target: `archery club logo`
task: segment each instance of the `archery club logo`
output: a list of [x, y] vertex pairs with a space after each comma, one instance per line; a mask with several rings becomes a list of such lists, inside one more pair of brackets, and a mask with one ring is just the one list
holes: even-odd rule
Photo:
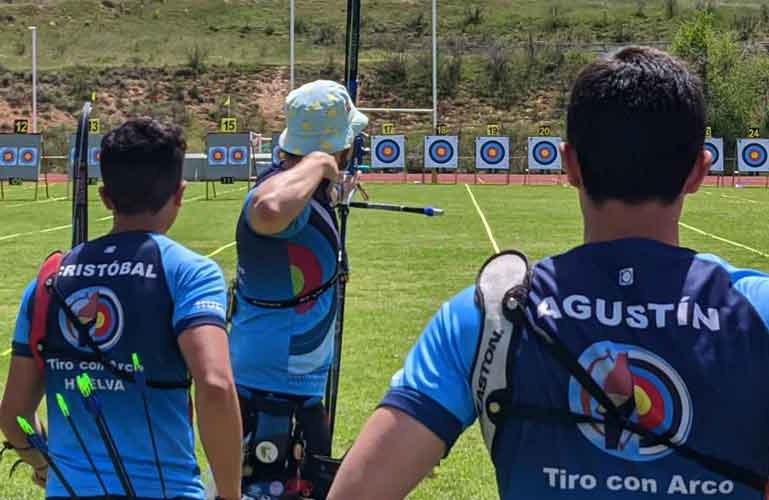
[[[579, 358], [580, 363], [627, 418], [655, 434], [668, 437], [673, 443], [682, 444], [686, 441], [691, 430], [693, 413], [691, 398], [685, 383], [673, 367], [656, 354], [636, 346], [606, 342], [598, 342], [586, 349]], [[591, 443], [606, 453], [629, 461], [642, 462], [660, 459], [672, 452], [668, 447], [655, 443], [619, 427], [595, 423], [578, 424], [579, 430]], [[606, 412], [573, 376], [569, 384], [569, 403], [571, 411], [579, 414], [590, 415], [600, 420], [604, 420]]]
[[[83, 324], [94, 322], [89, 332], [92, 339], [101, 350], [106, 351], [114, 347], [122, 336], [124, 324], [124, 314], [122, 305], [113, 291], [105, 287], [97, 286], [80, 290], [67, 297], [66, 303]], [[80, 351], [91, 352], [87, 346], [80, 346], [78, 331], [67, 318], [64, 312], [60, 310], [58, 320], [59, 326], [67, 342]]]

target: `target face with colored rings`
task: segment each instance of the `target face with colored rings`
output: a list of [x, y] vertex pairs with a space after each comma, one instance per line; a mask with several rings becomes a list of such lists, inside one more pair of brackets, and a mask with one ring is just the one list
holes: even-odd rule
[[555, 162], [558, 156], [558, 152], [556, 146], [552, 142], [546, 141], [541, 141], [534, 146], [533, 153], [535, 160], [539, 163], [545, 166], [548, 166]]
[[19, 149], [19, 153], [18, 162], [19, 166], [26, 167], [36, 167], [38, 163], [38, 152], [37, 148], [28, 147], [24, 147]]
[[710, 153], [712, 158], [712, 161], [710, 171], [723, 171], [723, 166], [721, 150], [722, 143], [722, 139], [715, 139], [711, 138], [706, 140], [704, 144], [704, 149]]
[[0, 149], [0, 166], [8, 167], [17, 166], [18, 152], [17, 148], [11, 147], [4, 147]]
[[229, 148], [229, 163], [233, 165], [246, 165], [248, 162], [248, 151], [247, 147], [243, 146], [234, 146]]
[[[100, 286], [93, 286], [78, 291], [66, 297], [66, 303], [80, 320], [83, 324], [94, 323], [89, 332], [91, 339], [104, 351], [113, 348], [121, 338], [124, 327], [124, 314], [122, 305], [116, 295], [111, 289]], [[71, 346], [81, 351], [90, 352], [90, 348], [86, 346], [80, 346], [78, 331], [71, 323], [63, 311], [59, 311], [58, 320], [59, 327], [64, 337]]]
[[377, 145], [375, 151], [376, 159], [382, 163], [391, 164], [398, 160], [401, 154], [401, 149], [398, 143], [391, 139], [383, 139]]
[[[603, 341], [591, 345], [579, 356], [579, 362], [615, 404], [620, 412], [632, 421], [656, 435], [666, 435], [674, 444], [685, 444], [692, 428], [693, 414], [691, 396], [683, 379], [669, 363], [654, 353], [637, 346]], [[577, 425], [583, 436], [603, 452], [628, 461], [643, 462], [660, 459], [670, 454], [674, 450], [631, 432], [619, 425], [591, 422]], [[569, 384], [569, 405], [572, 412], [590, 416], [605, 422], [605, 410], [575, 378], [571, 376]]]
[[446, 164], [450, 162], [454, 159], [454, 148], [452, 144], [446, 140], [440, 139], [432, 143], [429, 148], [429, 156], [432, 161], [437, 164]]
[[767, 150], [762, 144], [754, 143], [746, 146], [742, 152], [742, 159], [745, 164], [752, 168], [759, 168], [765, 166], [767, 162]]
[[208, 155], [208, 163], [211, 165], [215, 165], [219, 166], [227, 164], [227, 148], [225, 147], [218, 146], [209, 148]]
[[90, 147], [89, 150], [88, 165], [94, 167], [100, 165], [100, 159], [101, 147]]
[[506, 155], [506, 151], [502, 144], [495, 140], [490, 140], [481, 146], [481, 156], [484, 162], [490, 165], [496, 165], [502, 162]]

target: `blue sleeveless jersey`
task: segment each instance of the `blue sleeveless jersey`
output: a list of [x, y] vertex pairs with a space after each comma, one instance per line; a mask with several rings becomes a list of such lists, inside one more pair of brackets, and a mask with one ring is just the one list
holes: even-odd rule
[[[538, 325], [561, 340], [616, 404], [641, 426], [692, 448], [769, 476], [769, 388], [763, 384], [769, 377], [769, 276], [755, 271], [736, 269], [718, 258], [648, 240], [629, 239], [581, 246], [568, 253], [541, 261], [533, 267], [530, 312]], [[623, 430], [591, 424], [555, 423], [508, 418], [498, 432], [492, 452], [501, 499], [688, 498], [723, 497], [746, 499], [762, 497], [757, 492], [709, 471], [668, 449]], [[472, 287], [460, 293], [440, 309], [407, 357], [405, 367], [393, 377], [392, 386], [381, 405], [402, 410], [427, 426], [450, 447], [461, 432], [476, 419], [470, 377], [482, 325]], [[524, 331], [518, 351], [511, 358], [513, 369], [510, 385], [516, 405], [561, 409], [602, 419], [603, 409], [542, 346], [539, 338]]]
[[[177, 342], [179, 335], [189, 328], [206, 324], [225, 327], [226, 292], [223, 276], [217, 265], [161, 235], [142, 232], [128, 232], [109, 235], [78, 246], [64, 258], [57, 280], [58, 288], [72, 309], [84, 323], [95, 320], [90, 334], [111, 364], [131, 371], [131, 353], [138, 353], [148, 380], [169, 382], [185, 381], [189, 375]], [[108, 425], [138, 497], [163, 498], [140, 393], [133, 383], [120, 379], [92, 357], [90, 348], [79, 346], [77, 333], [58, 306], [53, 305], [49, 308], [45, 368], [50, 453], [79, 497], [104, 495], [75, 437], [57, 407], [55, 395], [60, 392], [67, 402], [72, 416], [111, 494], [124, 494], [91, 415], [86, 411], [76, 387], [75, 376], [87, 372], [92, 379]], [[189, 393], [184, 389], [165, 390], [148, 388], [148, 404], [169, 497], [203, 499], [204, 493], [195, 456], [194, 436]], [[15, 355], [31, 356], [28, 343], [31, 310], [34, 306], [34, 282], [25, 291], [14, 334], [13, 349]], [[49, 474], [46, 497], [69, 497], [54, 474]]]
[[[248, 223], [248, 209], [253, 197], [253, 189], [246, 197], [238, 223], [236, 236], [238, 257], [236, 305], [230, 333], [230, 345], [233, 371], [237, 385], [250, 389], [304, 396], [321, 396], [324, 392], [333, 350], [333, 336], [337, 306], [337, 289], [335, 285], [324, 292], [317, 300], [291, 308], [271, 309], [254, 306], [243, 298], [273, 301], [288, 300], [316, 289], [335, 275], [339, 243], [335, 214], [325, 199], [323, 184], [297, 218], [282, 233], [266, 236], [255, 233]], [[261, 178], [260, 183], [280, 171], [276, 169]]]

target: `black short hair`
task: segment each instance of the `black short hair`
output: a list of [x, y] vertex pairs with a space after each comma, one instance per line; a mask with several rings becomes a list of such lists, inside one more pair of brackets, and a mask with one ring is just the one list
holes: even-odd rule
[[592, 201], [599, 203], [612, 199], [632, 204], [653, 201], [672, 203], [679, 195], [704, 145], [705, 107], [701, 80], [689, 71], [684, 63], [660, 50], [643, 47], [629, 47], [594, 62], [581, 71], [573, 87], [567, 117], [567, 139], [576, 151], [586, 191]]
[[116, 211], [121, 214], [132, 215], [144, 213], [156, 214], [177, 191], [181, 183], [182, 169], [186, 148], [186, 143], [183, 132], [179, 127], [163, 124], [147, 116], [130, 120], [109, 132], [102, 140], [101, 148], [101, 168], [105, 193], [113, 203]]

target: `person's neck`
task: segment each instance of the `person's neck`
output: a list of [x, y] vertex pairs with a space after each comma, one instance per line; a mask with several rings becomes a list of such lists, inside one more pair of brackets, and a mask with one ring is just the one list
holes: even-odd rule
[[112, 233], [137, 232], [151, 232], [163, 234], [167, 231], [167, 223], [162, 217], [143, 214], [139, 215], [122, 215], [114, 212]]
[[679, 246], [679, 229], [678, 224], [682, 206], [678, 203], [668, 206], [654, 202], [650, 202], [638, 205], [630, 205], [615, 201], [608, 201], [598, 207], [591, 204], [583, 205], [584, 221], [584, 243], [594, 243], [629, 238], [639, 238], [655, 240], [673, 246]]

